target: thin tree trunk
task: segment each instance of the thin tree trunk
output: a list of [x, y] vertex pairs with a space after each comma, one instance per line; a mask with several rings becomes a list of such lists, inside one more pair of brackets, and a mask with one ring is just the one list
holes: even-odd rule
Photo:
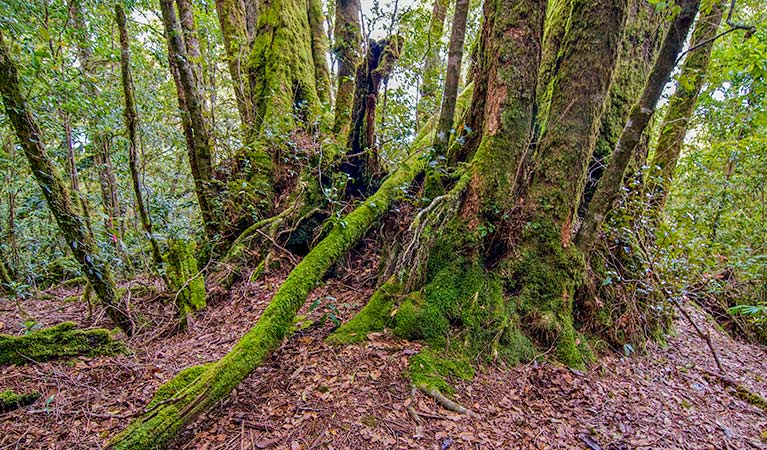
[[12, 141], [10, 137], [8, 140], [3, 139], [3, 145], [8, 156], [8, 159], [11, 163], [4, 177], [5, 184], [8, 188], [7, 194], [8, 206], [8, 228], [7, 237], [10, 253], [10, 261], [11, 267], [17, 267], [19, 263], [19, 256], [18, 243], [16, 237], [16, 199], [18, 195], [18, 189], [12, 189], [12, 182], [17, 176], [16, 168], [14, 163], [16, 152]]
[[322, 2], [321, 0], [307, 0], [307, 5], [308, 21], [311, 32], [311, 43], [314, 68], [314, 75], [317, 94], [320, 101], [325, 104], [329, 104], [330, 100], [330, 76], [327, 61], [327, 49], [326, 36], [324, 28], [324, 16]]
[[682, 0], [680, 4], [681, 9], [670, 25], [657, 58], [640, 97], [632, 109], [625, 127], [611, 155], [610, 161], [597, 187], [576, 237], [576, 243], [581, 251], [589, 252], [599, 234], [599, 229], [622, 188], [626, 169], [654, 112], [658, 102], [676, 64], [676, 60], [683, 47], [699, 6], [701, 0]]
[[139, 170], [138, 131], [138, 120], [130, 60], [129, 37], [127, 27], [127, 18], [121, 2], [117, 1], [115, 5], [115, 14], [119, 32], [121, 54], [120, 54], [122, 83], [125, 107], [124, 112], [125, 121], [128, 134], [129, 156], [129, 165], [136, 202], [142, 226], [151, 246], [153, 258], [157, 267], [161, 268], [163, 264], [162, 254], [158, 242], [154, 236], [152, 222], [144, 201]]
[[216, 8], [224, 42], [224, 46], [227, 56], [227, 63], [232, 81], [239, 114], [243, 127], [246, 137], [253, 125], [252, 107], [245, 63], [251, 48], [251, 42], [248, 35], [247, 8], [246, 3], [252, 3], [252, 0], [216, 0]]
[[465, 35], [469, 4], [469, 0], [457, 0], [456, 3], [448, 55], [447, 72], [439, 121], [436, 129], [433, 146], [438, 153], [444, 155], [448, 144], [453, 123], [461, 70]]
[[670, 99], [668, 109], [661, 125], [661, 131], [646, 180], [645, 191], [649, 196], [651, 220], [658, 221], [665, 204], [670, 186], [689, 125], [689, 121], [694, 111], [698, 96], [703, 85], [713, 46], [712, 39], [716, 34], [723, 17], [722, 3], [718, 0], [696, 21], [690, 44], [695, 50], [688, 54], [677, 78], [677, 89]]
[[75, 257], [82, 266], [87, 278], [93, 287], [111, 319], [127, 334], [132, 335], [133, 325], [127, 313], [118, 307], [119, 299], [109, 266], [100, 259], [96, 252], [96, 247], [85, 227], [83, 219], [76, 211], [72, 204], [70, 195], [55, 164], [46, 154], [41, 133], [36, 121], [29, 110], [21, 94], [17, 69], [11, 60], [1, 31], [0, 34], [0, 88], [7, 114], [13, 125], [29, 162], [32, 171], [67, 242]]
[[[163, 23], [165, 28], [172, 68], [176, 74], [177, 88], [182, 114], [188, 114], [188, 120], [184, 125], [191, 170], [195, 184], [195, 190], [208, 238], [215, 239], [219, 226], [215, 205], [216, 192], [212, 185], [213, 180], [211, 159], [212, 143], [211, 134], [204, 111], [204, 101], [199, 82], [199, 69], [192, 64], [175, 11], [173, 0], [160, 0]], [[199, 57], [199, 47], [194, 51]], [[189, 29], [188, 23], [185, 29]]]
[[433, 8], [429, 26], [427, 50], [424, 61], [423, 72], [419, 93], [419, 98], [416, 113], [416, 121], [417, 129], [420, 129], [438, 108], [439, 103], [436, 98], [439, 91], [439, 86], [441, 71], [440, 69], [441, 63], [440, 55], [442, 47], [442, 37], [444, 33], [444, 25], [447, 13], [447, 9], [449, 0], [434, 0]]
[[360, 62], [360, 56], [362, 41], [361, 28], [359, 16], [360, 5], [359, 0], [337, 0], [336, 5], [334, 34], [335, 40], [334, 50], [337, 60], [337, 88], [335, 100], [335, 116], [333, 129], [340, 146], [345, 147], [351, 121], [351, 111], [353, 106], [355, 81], [354, 77], [357, 66]]

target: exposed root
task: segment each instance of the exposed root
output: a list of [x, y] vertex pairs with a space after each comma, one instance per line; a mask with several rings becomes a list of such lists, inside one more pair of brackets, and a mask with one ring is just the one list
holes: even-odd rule
[[[395, 267], [406, 268], [423, 267], [428, 255], [433, 240], [436, 235], [435, 231], [440, 229], [455, 217], [461, 202], [461, 197], [471, 178], [470, 174], [466, 172], [459, 179], [449, 192], [433, 199], [431, 203], [417, 214], [409, 227], [410, 239], [399, 256]], [[410, 291], [420, 280], [421, 274], [414, 270], [409, 272], [408, 278], [404, 280], [405, 291]]]
[[413, 385], [412, 385], [410, 397], [410, 402], [406, 407], [409, 414], [416, 424], [416, 429], [414, 437], [419, 438], [424, 436], [423, 431], [423, 421], [419, 415], [416, 411], [414, 407], [417, 388]]
[[454, 401], [448, 398], [438, 390], [432, 386], [429, 386], [424, 384], [420, 384], [416, 387], [423, 393], [432, 398], [441, 406], [448, 410], [474, 418], [481, 418], [478, 414]]

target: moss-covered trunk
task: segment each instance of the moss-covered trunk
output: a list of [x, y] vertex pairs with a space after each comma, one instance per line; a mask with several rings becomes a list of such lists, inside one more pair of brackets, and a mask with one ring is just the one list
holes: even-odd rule
[[584, 215], [599, 180], [623, 129], [631, 109], [637, 100], [655, 60], [663, 37], [663, 32], [666, 19], [664, 15], [656, 10], [656, 6], [644, 0], [631, 0], [625, 33], [621, 43], [619, 57], [615, 71], [615, 76], [610, 88], [608, 100], [601, 121], [600, 132], [588, 170], [588, 177], [579, 211], [580, 217]]
[[699, 94], [704, 82], [710, 59], [713, 46], [713, 38], [717, 32], [722, 20], [724, 4], [719, 0], [703, 3], [701, 15], [694, 26], [690, 46], [695, 49], [687, 55], [677, 79], [677, 88], [669, 101], [669, 105], [661, 125], [661, 130], [646, 179], [645, 190], [650, 199], [653, 219], [658, 221], [665, 203], [676, 166]]
[[392, 36], [387, 39], [369, 41], [366, 57], [357, 67], [355, 77], [355, 89], [351, 120], [351, 126], [347, 142], [349, 156], [340, 168], [350, 177], [347, 187], [347, 193], [353, 196], [365, 195], [371, 188], [375, 189], [377, 180], [382, 176], [375, 140], [375, 131], [376, 113], [380, 84], [389, 77], [395, 63], [399, 56], [402, 45], [402, 38], [398, 36]]
[[670, 24], [657, 58], [640, 97], [631, 110], [628, 120], [611, 154], [610, 161], [598, 185], [579, 229], [576, 239], [578, 247], [584, 252], [589, 252], [599, 234], [599, 229], [624, 185], [624, 174], [648, 125], [663, 91], [676, 65], [677, 58], [682, 49], [697, 12], [701, 0], [682, 0], [680, 4], [681, 10]]
[[573, 295], [578, 284], [582, 281], [585, 269], [582, 257], [572, 243], [573, 222], [586, 179], [586, 170], [596, 142], [601, 118], [613, 74], [628, 7], [628, 1], [605, 2], [582, 0], [573, 0], [568, 30], [560, 49], [560, 59], [547, 87], [544, 102], [550, 100], [549, 107], [541, 107], [540, 124], [541, 129], [531, 182], [524, 199], [529, 212], [522, 226], [522, 244], [518, 250], [519, 258], [512, 265], [513, 272], [518, 275], [513, 281], [520, 303], [527, 305], [523, 314], [538, 334], [551, 344], [555, 344], [557, 358], [570, 365], [582, 365], [582, 355], [578, 348], [579, 341], [573, 325]]
[[218, 217], [217, 194], [213, 181], [211, 158], [213, 147], [213, 143], [209, 125], [204, 109], [204, 98], [200, 87], [199, 48], [193, 51], [199, 54], [195, 55], [191, 53], [184, 39], [185, 35], [195, 43], [196, 39], [189, 24], [189, 11], [182, 17], [187, 25], [183, 27], [179, 22], [173, 0], [160, 0], [161, 13], [167, 39], [171, 69], [176, 84], [179, 103], [182, 115], [182, 123], [187, 143], [188, 156], [195, 187], [195, 191], [202, 215], [204, 227], [209, 238], [215, 238], [221, 225]]
[[362, 42], [361, 27], [359, 15], [360, 4], [358, 0], [337, 0], [336, 5], [334, 31], [334, 50], [337, 60], [337, 87], [335, 101], [335, 116], [333, 129], [340, 146], [345, 146], [349, 131], [354, 94], [354, 77], [356, 68], [360, 61], [360, 55]]
[[327, 61], [328, 52], [327, 47], [327, 41], [324, 27], [325, 23], [322, 0], [307, 0], [307, 7], [308, 21], [311, 33], [311, 37], [312, 57], [314, 65], [314, 75], [318, 99], [323, 104], [328, 104], [330, 101], [330, 76]]
[[216, 9], [223, 38], [229, 72], [231, 77], [240, 118], [243, 128], [243, 132], [247, 135], [254, 122], [252, 112], [250, 88], [247, 80], [246, 63], [250, 50], [250, 41], [248, 35], [247, 10], [246, 3], [256, 3], [252, 1], [234, 0], [216, 0]]
[[170, 289], [175, 292], [175, 302], [178, 308], [181, 324], [186, 325], [189, 314], [206, 307], [206, 292], [204, 274], [199, 270], [195, 254], [197, 247], [195, 242], [190, 240], [175, 240], [170, 242], [167, 257], [167, 278]]
[[96, 292], [108, 315], [129, 336], [133, 331], [133, 325], [127, 313], [119, 307], [119, 299], [109, 266], [104, 263], [98, 255], [94, 241], [86, 229], [83, 218], [76, 211], [72, 203], [72, 197], [63, 181], [58, 168], [46, 154], [40, 129], [22, 97], [17, 70], [11, 59], [2, 34], [0, 32], [0, 89], [7, 114], [11, 121], [30, 165], [32, 172], [40, 187], [69, 247], [82, 267], [89, 282]]

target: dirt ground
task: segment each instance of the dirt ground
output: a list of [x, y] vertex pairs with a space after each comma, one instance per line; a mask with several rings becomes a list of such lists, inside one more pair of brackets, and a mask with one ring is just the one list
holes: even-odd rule
[[[392, 449], [396, 448], [449, 449], [565, 448], [602, 449], [728, 449], [767, 448], [762, 436], [767, 428], [767, 414], [733, 395], [722, 381], [708, 373], [717, 370], [708, 348], [684, 320], [676, 319], [676, 331], [664, 349], [654, 344], [630, 357], [610, 353], [585, 372], [573, 371], [549, 361], [510, 368], [484, 367], [471, 382], [457, 382], [455, 399], [480, 415], [474, 419], [442, 409], [432, 399], [413, 391], [404, 373], [410, 356], [420, 351], [420, 344], [400, 341], [385, 333], [373, 334], [367, 343], [333, 348], [322, 341], [334, 324], [329, 320], [296, 333], [264, 365], [244, 381], [234, 393], [186, 429], [172, 448], [187, 449]], [[113, 357], [82, 358], [14, 367], [0, 367], [0, 389], [38, 390], [44, 395], [33, 405], [0, 415], [0, 449], [97, 449], [141, 412], [158, 386], [184, 367], [219, 359], [256, 320], [279, 285], [280, 277], [269, 278], [240, 286], [224, 300], [218, 300], [197, 316], [189, 330], [174, 334], [161, 332], [162, 326], [146, 329], [127, 342], [133, 354]], [[692, 314], [711, 334], [729, 378], [767, 397], [767, 360], [764, 348], [733, 340], [708, 323], [700, 312]], [[56, 300], [27, 300], [20, 304], [0, 298], [0, 333], [19, 334], [30, 317], [44, 326], [71, 319], [87, 327], [108, 325], [101, 317], [85, 324], [86, 308], [82, 303]], [[356, 278], [329, 282], [314, 292], [306, 305], [321, 301], [308, 315], [316, 320], [331, 313], [347, 320], [371, 294], [364, 271]], [[160, 323], [172, 312], [134, 300], [133, 306]], [[72, 291], [53, 291], [55, 299], [69, 297]], [[419, 424], [408, 410], [417, 412]]]

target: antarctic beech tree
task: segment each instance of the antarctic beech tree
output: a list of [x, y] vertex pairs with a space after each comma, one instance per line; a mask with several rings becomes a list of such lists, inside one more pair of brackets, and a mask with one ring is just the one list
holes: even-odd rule
[[441, 64], [442, 38], [444, 34], [444, 27], [449, 0], [434, 0], [433, 8], [429, 25], [427, 50], [424, 61], [422, 78], [419, 91], [419, 99], [417, 109], [417, 123], [419, 127], [424, 125], [434, 112], [438, 110], [439, 105], [437, 97], [439, 91], [441, 75]]
[[657, 221], [665, 204], [669, 188], [684, 141], [692, 114], [699, 94], [704, 82], [706, 73], [711, 56], [713, 42], [723, 17], [723, 6], [721, 1], [717, 0], [703, 5], [701, 17], [697, 22], [693, 31], [690, 46], [694, 50], [687, 54], [678, 77], [676, 90], [669, 101], [669, 105], [661, 125], [661, 129], [645, 183], [645, 192], [650, 196], [651, 218]]
[[621, 43], [619, 57], [605, 110], [602, 116], [599, 137], [589, 166], [587, 182], [578, 215], [583, 216], [605, 167], [625, 125], [631, 109], [643, 88], [647, 77], [652, 67], [659, 49], [666, 23], [663, 12], [659, 12], [656, 7], [645, 0], [631, 0], [624, 37]]
[[119, 34], [120, 48], [121, 76], [124, 100], [124, 114], [128, 137], [129, 166], [134, 193], [142, 227], [151, 246], [153, 259], [158, 268], [163, 266], [163, 262], [161, 250], [153, 231], [153, 224], [145, 203], [139, 170], [138, 121], [130, 60], [129, 37], [127, 27], [127, 18], [121, 1], [116, 1], [115, 6], [115, 16]]
[[438, 153], [445, 154], [453, 124], [455, 108], [462, 65], [463, 51], [469, 4], [469, 0], [457, 0], [456, 4], [448, 53], [447, 71], [441, 109], [433, 146]]
[[61, 176], [58, 168], [52, 160], [47, 156], [39, 126], [27, 106], [21, 93], [17, 68], [12, 61], [2, 33], [0, 31], [0, 90], [8, 117], [10, 118], [35, 178], [39, 185], [72, 253], [81, 265], [90, 284], [93, 288], [109, 316], [126, 334], [131, 335], [133, 331], [133, 324], [129, 316], [119, 305], [119, 298], [109, 266], [104, 263], [97, 253], [95, 243], [85, 227], [84, 221], [73, 206], [71, 195]]
[[193, 44], [191, 54], [184, 37], [196, 41], [190, 21], [194, 18], [189, 16], [190, 12], [183, 16], [186, 25], [182, 28], [177, 15], [173, 0], [160, 0], [161, 13], [167, 39], [171, 71], [176, 85], [180, 110], [182, 118], [182, 127], [186, 138], [189, 161], [195, 186], [195, 191], [206, 232], [209, 238], [215, 238], [220, 227], [217, 194], [214, 183], [211, 159], [213, 150], [213, 143], [209, 123], [204, 110], [205, 102], [200, 83], [200, 69], [192, 59], [194, 52], [199, 56], [199, 47], [195, 50]]
[[[485, 2], [481, 50], [479, 54], [471, 111], [482, 110], [477, 150], [466, 153], [465, 164], [456, 165], [452, 182], [416, 215], [399, 256], [400, 267], [423, 274], [412, 281], [407, 273], [387, 281], [356, 318], [355, 336], [363, 336], [375, 325], [390, 324], [397, 336], [426, 340], [432, 349], [411, 359], [409, 371], [415, 385], [434, 396], [439, 386], [431, 375], [437, 352], [449, 349], [454, 358], [499, 357], [511, 362], [531, 358], [541, 348], [553, 347], [558, 358], [571, 366], [581, 366], [589, 356], [589, 347], [574, 328], [572, 294], [585, 272], [584, 258], [572, 243], [573, 222], [586, 177], [586, 167], [597, 140], [601, 116], [611, 83], [628, 6], [626, 1], [573, 0], [559, 52], [559, 61], [549, 80], [546, 113], [541, 115], [537, 93], [544, 29], [545, 0], [501, 0]], [[437, 121], [432, 118], [413, 143], [411, 155], [383, 181], [379, 189], [333, 227], [289, 275], [255, 325], [220, 361], [183, 372], [169, 383], [182, 388], [158, 402], [109, 443], [112, 449], [164, 447], [181, 428], [230, 392], [274, 351], [286, 335], [296, 313], [333, 263], [358, 242], [426, 166], [425, 156]]]
[[682, 49], [697, 12], [701, 0], [682, 0], [679, 5], [681, 9], [669, 26], [657, 58], [640, 97], [631, 110], [628, 120], [610, 157], [610, 161], [599, 183], [578, 231], [576, 240], [579, 248], [586, 253], [590, 250], [599, 233], [599, 229], [623, 187], [625, 171], [655, 110], [656, 106], [676, 64], [677, 58]]
[[360, 54], [362, 42], [361, 27], [359, 15], [360, 5], [359, 0], [337, 0], [336, 5], [334, 31], [334, 51], [337, 61], [337, 85], [334, 111], [335, 115], [333, 129], [341, 146], [345, 145], [345, 141], [348, 136], [351, 119], [351, 112], [354, 94], [354, 76], [356, 68], [360, 61]]

